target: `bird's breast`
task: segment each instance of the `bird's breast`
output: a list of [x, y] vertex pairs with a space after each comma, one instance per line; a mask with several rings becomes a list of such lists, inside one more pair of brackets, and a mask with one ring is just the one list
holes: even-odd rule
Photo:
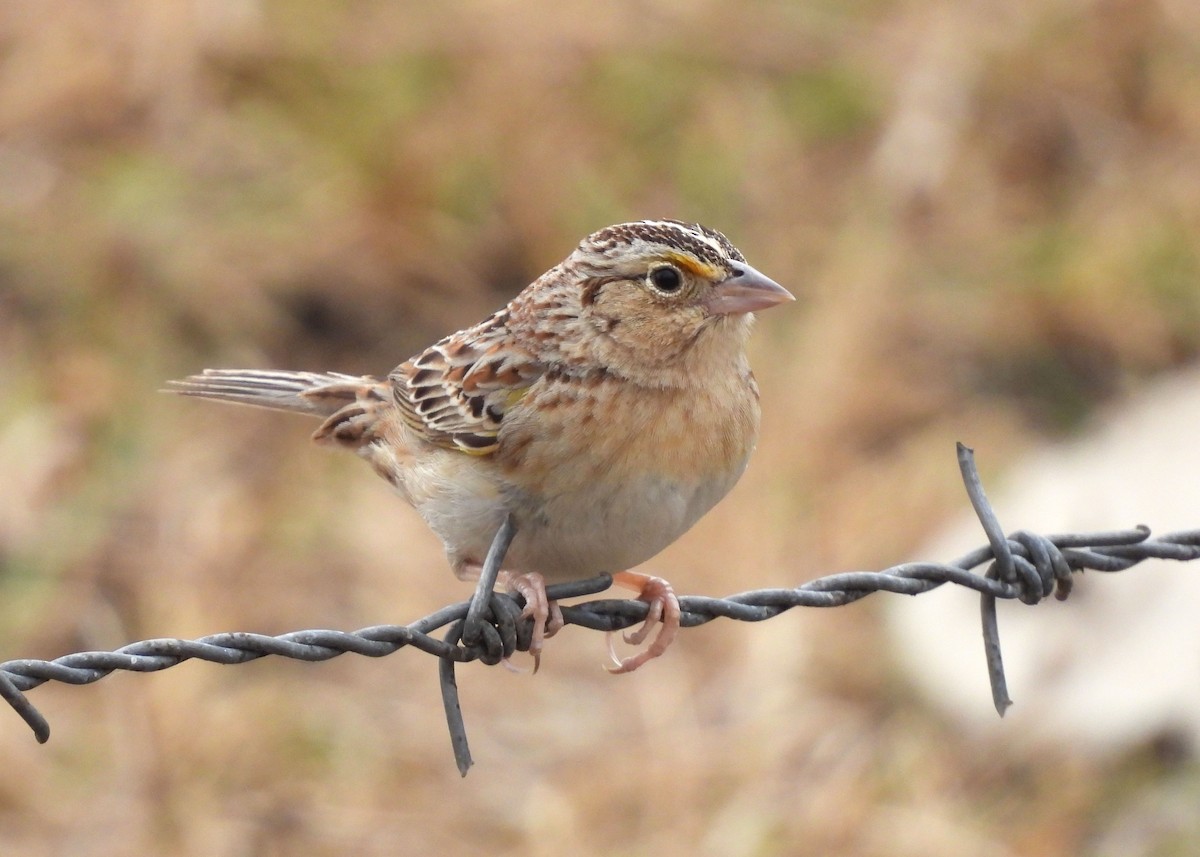
[[556, 580], [621, 570], [649, 559], [679, 537], [731, 489], [744, 470], [757, 437], [759, 413], [756, 391], [747, 370], [723, 380], [710, 378], [698, 389], [647, 389], [605, 378], [592, 383], [561, 381], [533, 387], [517, 409], [506, 416], [496, 456], [511, 509], [518, 515], [519, 533], [514, 548], [514, 563]]
[[552, 380], [534, 385], [518, 407], [506, 415], [495, 460], [505, 475], [539, 493], [550, 494], [584, 488], [588, 485], [651, 476], [666, 482], [697, 482], [741, 470], [757, 439], [760, 413], [756, 386], [748, 370], [727, 372], [723, 378], [710, 378], [689, 388], [648, 388], [606, 375]]

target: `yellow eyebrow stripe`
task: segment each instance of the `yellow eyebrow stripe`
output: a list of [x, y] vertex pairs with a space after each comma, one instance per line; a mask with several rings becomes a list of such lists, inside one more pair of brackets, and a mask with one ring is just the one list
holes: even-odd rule
[[712, 280], [717, 278], [720, 273], [716, 267], [701, 261], [689, 255], [668, 253], [665, 258], [679, 268], [696, 276]]

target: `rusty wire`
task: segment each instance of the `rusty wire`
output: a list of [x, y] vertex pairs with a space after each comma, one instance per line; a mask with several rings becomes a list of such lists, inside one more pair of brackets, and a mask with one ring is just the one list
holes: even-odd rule
[[[878, 590], [915, 596], [950, 582], [979, 592], [986, 659], [994, 703], [1001, 716], [1010, 703], [1004, 676], [995, 606], [997, 599], [1018, 600], [1032, 605], [1053, 593], [1060, 599], [1068, 597], [1074, 571], [1117, 572], [1152, 558], [1188, 561], [1200, 558], [1200, 529], [1151, 538], [1147, 526], [1107, 533], [1040, 535], [1021, 530], [1006, 537], [984, 494], [970, 449], [959, 443], [958, 460], [969, 497], [990, 543], [948, 563], [912, 562], [875, 572], [851, 572], [829, 575], [792, 588], [760, 589], [720, 598], [681, 596], [681, 626], [692, 627], [720, 618], [758, 622], [795, 607], [834, 607], [850, 604]], [[131, 643], [116, 650], [74, 653], [52, 660], [21, 659], [0, 663], [0, 694], [29, 725], [40, 743], [49, 739], [49, 724], [23, 693], [47, 681], [89, 685], [114, 671], [156, 672], [192, 659], [239, 665], [271, 654], [303, 661], [325, 661], [348, 652], [377, 658], [410, 646], [438, 657], [444, 704], [456, 761], [463, 776], [472, 763], [458, 697], [454, 665], [477, 660], [493, 665], [530, 646], [532, 623], [520, 620], [521, 597], [492, 591], [495, 576], [515, 529], [508, 520], [498, 533], [474, 596], [407, 625], [377, 625], [355, 631], [305, 630], [273, 636], [240, 632], [222, 633], [191, 640], [164, 638]], [[600, 599], [562, 608], [564, 623], [608, 632], [628, 628], [646, 619], [647, 603], [629, 599]], [[609, 575], [547, 588], [552, 600], [597, 594], [612, 585]], [[448, 627], [444, 640], [431, 634]], [[987, 563], [982, 575], [971, 571]]]

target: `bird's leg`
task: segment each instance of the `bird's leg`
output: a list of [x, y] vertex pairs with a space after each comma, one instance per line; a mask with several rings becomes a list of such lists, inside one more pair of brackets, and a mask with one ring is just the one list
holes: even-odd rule
[[509, 590], [517, 593], [523, 597], [526, 603], [521, 615], [522, 619], [533, 618], [533, 632], [529, 651], [534, 659], [534, 673], [538, 670], [544, 640], [556, 634], [565, 625], [559, 604], [547, 597], [544, 577], [538, 573], [518, 573], [502, 571], [499, 579]]
[[680, 607], [678, 599], [669, 583], [661, 578], [630, 571], [624, 571], [613, 575], [613, 583], [639, 592], [638, 599], [647, 602], [649, 606], [646, 619], [639, 629], [623, 635], [625, 642], [634, 645], [640, 644], [648, 638], [655, 623], [661, 623], [660, 630], [648, 647], [640, 653], [623, 659], [618, 657], [612, 642], [612, 632], [608, 634], [609, 649], [615, 666], [606, 668], [613, 674], [632, 672], [648, 661], [662, 655], [675, 639], [680, 628]]

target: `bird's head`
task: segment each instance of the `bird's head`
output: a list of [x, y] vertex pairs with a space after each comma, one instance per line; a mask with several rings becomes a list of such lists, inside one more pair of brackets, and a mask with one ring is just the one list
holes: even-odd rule
[[619, 363], [622, 357], [654, 366], [675, 362], [696, 345], [708, 340], [740, 349], [748, 330], [751, 313], [794, 299], [787, 290], [746, 263], [745, 257], [723, 234], [703, 226], [671, 220], [649, 220], [609, 226], [587, 237], [559, 268], [576, 293], [578, 315], [611, 346], [609, 359]]

